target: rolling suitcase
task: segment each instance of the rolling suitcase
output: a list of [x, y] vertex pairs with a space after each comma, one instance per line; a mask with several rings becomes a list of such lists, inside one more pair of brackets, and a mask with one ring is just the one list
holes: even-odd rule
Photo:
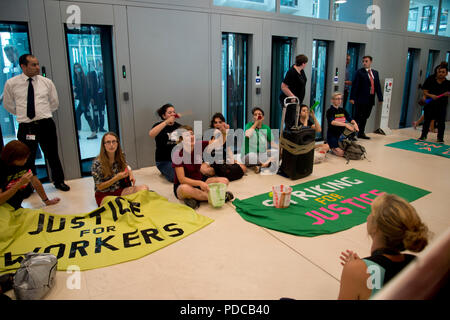
[[[314, 158], [315, 134], [315, 130], [311, 128], [298, 128], [298, 121], [300, 113], [300, 107], [298, 98], [294, 97], [287, 97], [284, 102], [281, 125], [280, 146], [281, 157], [282, 159], [280, 170], [293, 181], [307, 176], [311, 174], [313, 170]], [[283, 129], [287, 106], [292, 103], [296, 103], [296, 114], [295, 125], [292, 127]], [[289, 98], [291, 101], [287, 102]]]

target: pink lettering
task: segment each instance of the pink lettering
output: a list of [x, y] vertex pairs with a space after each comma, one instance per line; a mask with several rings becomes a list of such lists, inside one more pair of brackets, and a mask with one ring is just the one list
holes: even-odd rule
[[332, 216], [330, 217], [329, 217], [318, 212], [318, 211], [313, 210], [310, 212], [312, 212], [322, 218], [328, 220], [335, 220], [339, 218], [339, 216], [338, 214], [326, 209], [326, 208], [323, 207], [319, 209], [325, 212], [330, 214]]
[[[352, 213], [352, 210], [348, 208], [340, 207], [339, 208], [337, 204], [332, 204], [328, 206], [328, 208], [335, 211], [340, 212], [340, 214], [342, 214], [347, 215]], [[342, 211], [344, 212], [341, 212]]]
[[371, 205], [371, 202], [366, 201], [361, 199], [357, 197], [353, 197], [354, 199], [367, 204]]
[[367, 194], [362, 194], [361, 193], [360, 198], [370, 201], [368, 202], [373, 202], [373, 199], [366, 197], [369, 195]]
[[345, 203], [350, 204], [363, 209], [366, 209], [366, 207], [360, 205], [355, 203], [352, 198], [350, 198], [348, 199], [342, 200], [341, 203]]
[[324, 223], [326, 221], [322, 219], [323, 218], [318, 217], [315, 215], [309, 212], [306, 212], [305, 215], [307, 215], [316, 219], [318, 220], [312, 224], [315, 225], [320, 225]]
[[378, 190], [374, 189], [374, 190], [369, 191], [369, 193], [374, 195], [376, 196], [380, 196], [384, 194], [386, 192], [381, 192]]

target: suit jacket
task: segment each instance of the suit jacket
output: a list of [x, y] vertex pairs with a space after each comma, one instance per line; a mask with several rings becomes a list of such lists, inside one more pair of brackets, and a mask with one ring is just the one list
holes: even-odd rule
[[[356, 73], [352, 82], [352, 86], [350, 96], [350, 100], [354, 100], [356, 104], [367, 104], [374, 103], [374, 101], [371, 101], [370, 96], [371, 83], [370, 80], [369, 75], [365, 68], [360, 68]], [[375, 94], [377, 95], [380, 102], [383, 101], [383, 97], [381, 89], [380, 81], [378, 72], [371, 68], [374, 78]]]

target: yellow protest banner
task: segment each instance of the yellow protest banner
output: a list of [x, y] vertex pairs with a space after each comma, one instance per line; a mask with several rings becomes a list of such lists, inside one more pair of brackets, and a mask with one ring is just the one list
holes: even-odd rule
[[82, 270], [98, 268], [140, 258], [175, 242], [213, 222], [210, 218], [198, 214], [192, 209], [182, 204], [170, 202], [165, 198], [154, 192], [142, 191], [135, 194], [121, 197], [107, 197], [104, 205], [89, 213], [70, 215], [51, 214], [38, 209], [29, 209], [21, 208], [15, 211], [9, 204], [0, 205], [0, 273], [17, 269], [27, 252], [42, 252], [54, 254], [58, 259], [58, 270], [66, 270], [68, 266], [76, 265]]

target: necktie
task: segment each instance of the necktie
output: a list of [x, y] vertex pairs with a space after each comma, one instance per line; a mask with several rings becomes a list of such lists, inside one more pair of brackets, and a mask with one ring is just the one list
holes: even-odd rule
[[27, 104], [27, 117], [31, 119], [33, 119], [35, 116], [35, 108], [34, 89], [32, 83], [33, 78], [30, 78], [28, 79], [29, 83], [28, 87]]
[[371, 84], [371, 88], [370, 93], [371, 95], [375, 94], [374, 80], [373, 75], [371, 69], [368, 70], [370, 71], [368, 71]]

